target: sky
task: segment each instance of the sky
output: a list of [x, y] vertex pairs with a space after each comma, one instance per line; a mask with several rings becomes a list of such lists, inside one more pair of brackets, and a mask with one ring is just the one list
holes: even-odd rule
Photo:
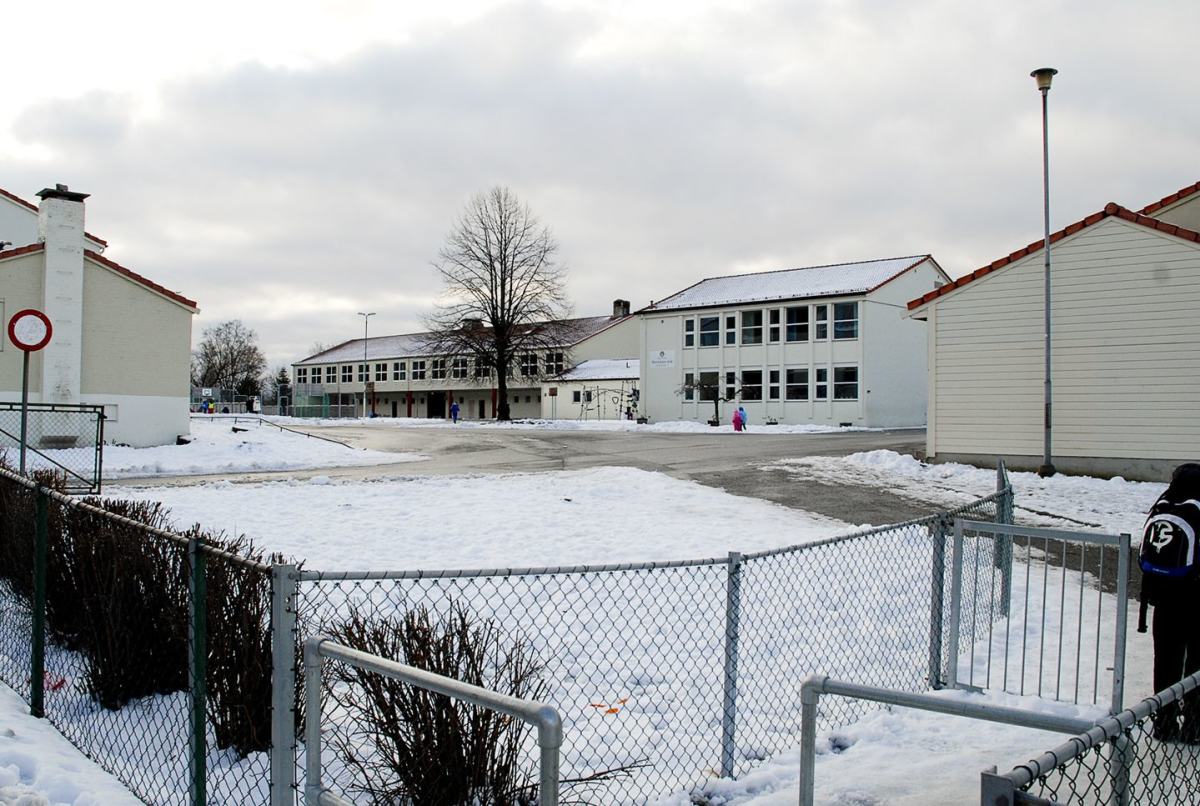
[[501, 184], [516, 192], [557, 238], [576, 316], [608, 314], [616, 297], [641, 307], [709, 276], [929, 253], [955, 278], [1040, 238], [1042, 230], [1041, 105], [1030, 71], [1046, 65], [1060, 70], [1050, 93], [1051, 226], [1057, 229], [1115, 202], [1137, 209], [1200, 179], [1200, 105], [1194, 98], [1200, 6], [1195, 0], [967, 3], [952, 0], [622, 1], [391, 3], [364, 0], [181, 4], [135, 1], [67, 2], [15, 4], [5, 11], [8, 80], [0, 110], [0, 186], [27, 199], [58, 182], [88, 193], [87, 229], [110, 243], [105, 255], [200, 303], [193, 339], [220, 322], [238, 318], [256, 331], [271, 368], [304, 357], [313, 346], [362, 337], [361, 311], [373, 311], [372, 336], [417, 331], [442, 291], [432, 263], [470, 196]]

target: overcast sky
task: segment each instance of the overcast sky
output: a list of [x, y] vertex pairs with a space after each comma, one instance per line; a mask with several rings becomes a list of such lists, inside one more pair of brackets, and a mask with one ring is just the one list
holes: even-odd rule
[[469, 196], [497, 184], [510, 187], [556, 233], [577, 315], [604, 315], [618, 296], [643, 307], [707, 276], [932, 252], [951, 276], [959, 276], [1041, 237], [1040, 101], [1029, 70], [1046, 65], [1060, 69], [1050, 94], [1052, 226], [1057, 229], [1114, 201], [1135, 209], [1200, 179], [1199, 3], [1194, 0], [1006, 3], [931, 2], [492, 2], [416, 3], [214, 1], [193, 3], [89, 2], [18, 3], [4, 9], [7, 76], [0, 118], [1, 187], [26, 198], [59, 181], [88, 194], [88, 230], [109, 241], [107, 256], [200, 303], [193, 339], [214, 323], [237, 317], [256, 330], [272, 367], [307, 355], [313, 342], [335, 343], [362, 335], [361, 311], [370, 309], [372, 336], [415, 331], [441, 290], [431, 262]]

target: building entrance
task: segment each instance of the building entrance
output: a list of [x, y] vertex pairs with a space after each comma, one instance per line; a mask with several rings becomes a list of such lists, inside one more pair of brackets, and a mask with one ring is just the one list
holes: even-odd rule
[[427, 394], [427, 418], [446, 418], [446, 394], [443, 392], [431, 392]]

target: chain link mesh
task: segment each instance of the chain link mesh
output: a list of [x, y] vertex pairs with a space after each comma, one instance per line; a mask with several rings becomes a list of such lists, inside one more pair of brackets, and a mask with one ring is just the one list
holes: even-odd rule
[[[65, 482], [65, 489], [72, 492], [87, 493], [99, 491], [101, 483], [104, 414], [101, 406], [28, 403], [26, 467], [29, 471], [53, 471], [61, 474]], [[21, 407], [19, 403], [0, 402], [0, 457], [14, 468], [19, 466], [21, 427]]]
[[[1101, 723], [1097, 729], [1073, 739], [1066, 745], [1008, 774], [1029, 778], [1019, 791], [1060, 804], [1137, 804], [1141, 806], [1172, 806], [1196, 803], [1200, 787], [1200, 675], [1193, 675], [1185, 681]], [[1181, 691], [1186, 691], [1181, 700], [1175, 700]]]

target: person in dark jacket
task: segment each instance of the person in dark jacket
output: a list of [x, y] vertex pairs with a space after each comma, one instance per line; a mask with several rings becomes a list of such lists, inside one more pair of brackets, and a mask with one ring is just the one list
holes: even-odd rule
[[[1146, 599], [1154, 608], [1152, 631], [1154, 651], [1153, 686], [1156, 693], [1161, 691], [1200, 670], [1200, 617], [1196, 614], [1200, 604], [1200, 581], [1194, 575], [1182, 578], [1157, 578], [1143, 572], [1142, 583], [1146, 588]], [[1155, 721], [1154, 736], [1165, 741], [1182, 740], [1191, 744], [1200, 744], [1200, 693], [1195, 693], [1187, 698], [1182, 709], [1183, 723], [1179, 724], [1180, 709], [1174, 705], [1164, 708]], [[1200, 500], [1200, 464], [1188, 463], [1176, 467], [1167, 489], [1150, 510], [1151, 517], [1163, 508], [1191, 500]]]
[[460, 407], [457, 402], [453, 402], [450, 407], [450, 413], [452, 421], [455, 425], [458, 421], [460, 412]]

